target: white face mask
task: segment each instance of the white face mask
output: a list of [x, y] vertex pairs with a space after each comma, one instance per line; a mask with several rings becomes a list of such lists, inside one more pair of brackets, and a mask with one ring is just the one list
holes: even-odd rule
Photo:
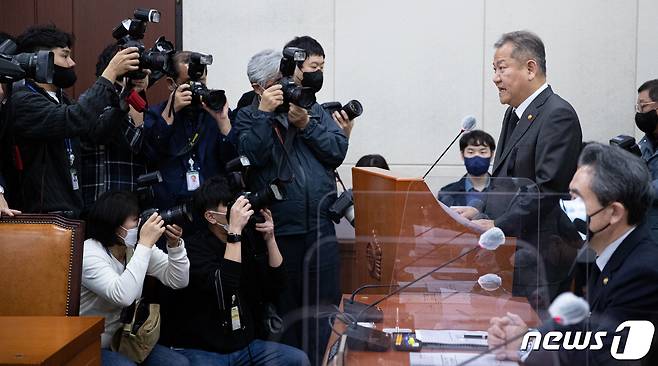
[[134, 248], [137, 242], [138, 236], [138, 227], [133, 228], [131, 229], [127, 229], [122, 226], [120, 227], [126, 231], [126, 236], [123, 238], [125, 245], [131, 248]]

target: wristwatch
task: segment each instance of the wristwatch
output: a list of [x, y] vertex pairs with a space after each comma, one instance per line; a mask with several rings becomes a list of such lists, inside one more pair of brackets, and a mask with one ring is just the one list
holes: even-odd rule
[[232, 233], [228, 233], [227, 236], [227, 243], [236, 243], [241, 242], [241, 236], [240, 234]]

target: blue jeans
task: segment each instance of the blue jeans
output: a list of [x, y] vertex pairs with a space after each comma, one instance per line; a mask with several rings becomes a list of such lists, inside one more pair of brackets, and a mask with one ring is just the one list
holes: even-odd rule
[[251, 342], [247, 347], [229, 354], [223, 354], [194, 349], [183, 349], [177, 350], [189, 360], [190, 365], [209, 366], [236, 366], [243, 365], [292, 366], [309, 366], [310, 364], [306, 354], [299, 349], [282, 344], [256, 339]]
[[[165, 366], [169, 365], [174, 366], [187, 366], [191, 364], [186, 357], [175, 351], [162, 345], [156, 344], [151, 352], [141, 365], [150, 366], [156, 366], [161, 365]], [[112, 351], [108, 349], [101, 349], [102, 366], [135, 366], [136, 363], [120, 353]]]

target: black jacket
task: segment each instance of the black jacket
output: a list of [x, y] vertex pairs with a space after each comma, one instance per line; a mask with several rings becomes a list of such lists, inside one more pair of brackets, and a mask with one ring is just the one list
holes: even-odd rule
[[449, 184], [441, 188], [437, 195], [437, 199], [447, 206], [466, 206], [468, 205], [476, 207], [481, 212], [486, 208], [487, 195], [485, 192], [489, 190], [488, 186], [481, 192], [472, 192], [471, 194], [479, 200], [476, 204], [472, 202], [467, 202], [467, 198], [468, 196], [465, 187], [465, 182], [469, 175], [465, 175], [459, 180]]
[[[190, 282], [187, 288], [179, 290], [166, 290], [166, 301], [162, 302], [162, 331], [160, 342], [168, 346], [200, 349], [225, 354], [245, 348], [254, 338], [263, 338], [263, 328], [261, 323], [264, 303], [269, 302], [274, 303], [286, 285], [286, 277], [283, 265], [276, 268], [269, 267], [266, 246], [260, 233], [249, 229], [243, 230], [242, 252], [242, 263], [231, 261], [224, 258], [226, 246], [206, 228], [186, 240], [186, 247], [190, 263]], [[234, 294], [238, 303], [240, 318], [242, 329], [233, 331], [231, 325], [231, 302]], [[222, 283], [216, 292], [215, 279], [217, 269]], [[223, 293], [224, 310], [220, 310], [221, 297], [217, 293]]]
[[[270, 207], [276, 223], [276, 235], [287, 235], [304, 234], [317, 229], [319, 224], [333, 225], [328, 215], [328, 209], [336, 199], [336, 180], [333, 172], [343, 161], [347, 153], [348, 139], [332, 118], [319, 104], [315, 103], [309, 111], [311, 121], [302, 132], [288, 122], [286, 113], [269, 113], [258, 110], [258, 100], [254, 98], [254, 103], [239, 110], [234, 126], [238, 133], [238, 153], [248, 157], [251, 163], [251, 169], [248, 179], [248, 188], [252, 191], [259, 191], [278, 176], [289, 177], [290, 173], [294, 174], [293, 181], [285, 185], [286, 200], [274, 204]], [[293, 140], [287, 142], [289, 162], [283, 144], [288, 138]]]
[[[532, 351], [525, 363], [527, 365], [606, 365], [631, 364], [654, 365], [658, 364], [658, 351], [656, 350], [658, 335], [654, 333], [651, 350], [643, 360], [624, 363], [611, 357], [611, 345], [617, 326], [627, 320], [649, 320], [658, 328], [658, 255], [658, 244], [651, 238], [647, 225], [643, 224], [639, 226], [621, 243], [607, 263], [598, 278], [591, 278], [587, 298], [592, 315], [589, 322], [578, 326], [582, 332], [586, 324], [591, 331], [606, 331], [608, 336], [603, 339], [604, 347], [597, 351]], [[547, 325], [539, 329], [543, 334], [553, 328]]]
[[[97, 123], [99, 117], [107, 106], [119, 106], [118, 95], [113, 84], [103, 77], [99, 77], [95, 83], [73, 104], [60, 90], [59, 95], [60, 103], [48, 95], [47, 92], [27, 79], [23, 85], [16, 85], [7, 106], [7, 117], [8, 129], [6, 139], [7, 143], [18, 146], [24, 164], [19, 187], [22, 204], [19, 208], [26, 212], [36, 213], [58, 211], [69, 211], [71, 216], [78, 216], [83, 206], [81, 191], [73, 189], [71, 169], [75, 169], [79, 179], [81, 172], [79, 138], [103, 128], [112, 128]], [[67, 150], [67, 139], [75, 157], [71, 168]]]

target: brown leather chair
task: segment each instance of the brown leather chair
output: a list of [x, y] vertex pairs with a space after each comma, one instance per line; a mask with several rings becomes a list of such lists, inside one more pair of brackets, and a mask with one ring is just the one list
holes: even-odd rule
[[58, 215], [42, 214], [24, 214], [14, 217], [0, 217], [0, 251], [3, 257], [0, 266], [0, 316], [21, 316], [25, 315], [52, 316], [79, 316], [81, 274], [84, 234], [84, 221], [66, 219]]

